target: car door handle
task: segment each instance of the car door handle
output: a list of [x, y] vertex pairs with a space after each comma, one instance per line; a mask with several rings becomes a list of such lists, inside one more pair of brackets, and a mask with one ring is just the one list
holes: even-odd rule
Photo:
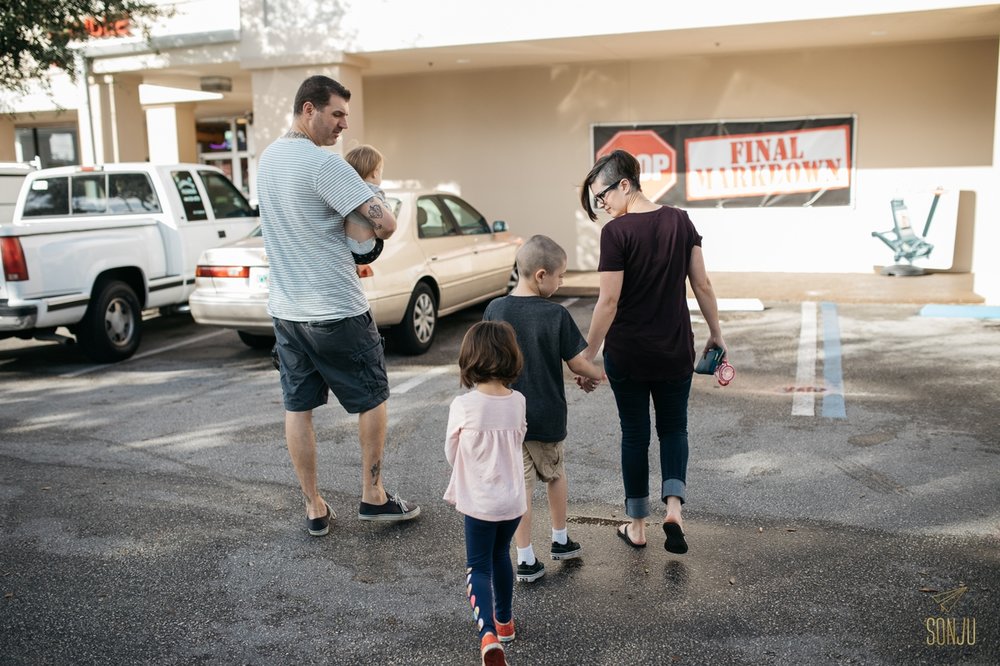
[[224, 230], [218, 230], [218, 237], [221, 238], [226, 238], [226, 231]]

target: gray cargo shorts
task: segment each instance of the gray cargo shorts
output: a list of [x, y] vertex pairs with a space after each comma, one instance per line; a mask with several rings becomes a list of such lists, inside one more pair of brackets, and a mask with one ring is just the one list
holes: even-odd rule
[[285, 409], [292, 412], [308, 411], [328, 402], [328, 391], [332, 391], [347, 412], [353, 414], [369, 411], [387, 400], [390, 395], [384, 357], [384, 344], [369, 311], [361, 315], [335, 320], [304, 322], [296, 322], [273, 318], [277, 352], [280, 362], [280, 376]]

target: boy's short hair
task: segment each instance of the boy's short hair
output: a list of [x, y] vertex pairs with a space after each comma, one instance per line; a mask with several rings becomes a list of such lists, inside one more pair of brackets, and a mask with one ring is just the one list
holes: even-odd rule
[[506, 386], [512, 384], [520, 375], [523, 364], [523, 357], [519, 348], [514, 330], [509, 323], [501, 321], [481, 321], [472, 326], [464, 336], [459, 356], [460, 382], [463, 387], [471, 388], [476, 384], [496, 379]]
[[530, 276], [542, 268], [551, 273], [558, 271], [567, 260], [567, 255], [564, 249], [549, 237], [542, 235], [535, 235], [522, 245], [516, 253], [516, 263], [519, 276]]
[[372, 146], [365, 144], [352, 149], [343, 157], [359, 174], [364, 179], [371, 177], [375, 170], [382, 166], [384, 159], [382, 154]]

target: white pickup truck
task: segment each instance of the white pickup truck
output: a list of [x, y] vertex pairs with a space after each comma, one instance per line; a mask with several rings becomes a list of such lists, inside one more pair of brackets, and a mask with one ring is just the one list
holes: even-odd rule
[[0, 338], [10, 337], [69, 340], [55, 331], [59, 327], [67, 327], [85, 353], [98, 362], [113, 362], [130, 357], [140, 345], [142, 310], [183, 305], [194, 288], [196, 262], [202, 251], [245, 236], [258, 224], [257, 212], [220, 169], [200, 164], [157, 165], [146, 163], [122, 163], [93, 167], [64, 167], [34, 171], [25, 177], [11, 223], [0, 227]]

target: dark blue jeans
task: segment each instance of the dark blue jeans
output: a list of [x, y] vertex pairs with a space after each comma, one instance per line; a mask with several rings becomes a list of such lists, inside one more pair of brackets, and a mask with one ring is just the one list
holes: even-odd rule
[[466, 589], [480, 638], [488, 632], [496, 633], [495, 620], [508, 623], [512, 616], [512, 603], [514, 576], [510, 553], [510, 544], [521, 517], [511, 520], [496, 522], [484, 521], [465, 515], [465, 537], [467, 557], [467, 570]]
[[622, 433], [621, 448], [622, 474], [626, 498], [625, 505], [627, 515], [633, 519], [645, 518], [650, 514], [649, 495], [649, 446], [651, 437], [650, 416], [650, 398], [655, 412], [655, 426], [659, 444], [661, 475], [661, 499], [665, 502], [667, 497], [674, 496], [685, 502], [686, 472], [688, 456], [687, 409], [692, 378], [664, 381], [646, 381], [632, 379], [618, 372], [609, 357], [605, 356], [604, 367], [617, 403]]

